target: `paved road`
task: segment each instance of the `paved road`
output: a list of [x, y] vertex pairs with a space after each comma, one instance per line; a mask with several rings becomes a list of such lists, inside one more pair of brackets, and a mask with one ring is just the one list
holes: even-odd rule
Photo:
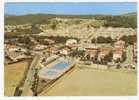
[[36, 55], [31, 64], [29, 70], [27, 74], [27, 77], [24, 84], [23, 89], [22, 96], [26, 96], [33, 95], [30, 88], [31, 88], [32, 82], [34, 77], [35, 69], [38, 65], [40, 61], [41, 56], [40, 55]]

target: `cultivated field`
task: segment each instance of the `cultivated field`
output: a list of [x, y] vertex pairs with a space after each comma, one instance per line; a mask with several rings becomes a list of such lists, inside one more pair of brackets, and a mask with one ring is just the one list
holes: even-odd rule
[[125, 72], [104, 70], [99, 70], [84, 68], [83, 69], [75, 68], [73, 71], [65, 75], [59, 80], [48, 90], [43, 89], [45, 90], [39, 95], [44, 96], [119, 96], [136, 95], [137, 91], [136, 86], [136, 81], [137, 81], [136, 77], [136, 73], [132, 72]]
[[19, 85], [19, 82], [22, 78], [25, 70], [28, 65], [28, 62], [26, 61], [22, 61], [24, 62], [14, 63], [16, 64], [5, 65], [4, 68], [4, 83], [5, 81], [4, 88], [4, 95], [7, 96], [13, 96], [14, 94], [15, 89], [17, 85], [18, 83]]

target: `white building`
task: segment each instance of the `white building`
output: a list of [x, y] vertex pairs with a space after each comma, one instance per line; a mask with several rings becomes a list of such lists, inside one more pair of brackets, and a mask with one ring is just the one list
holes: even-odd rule
[[42, 50], [47, 48], [47, 46], [45, 45], [36, 45], [34, 48], [34, 50]]
[[66, 42], [66, 46], [73, 47], [77, 46], [77, 40], [73, 39], [68, 39]]
[[67, 49], [62, 49], [60, 52], [60, 54], [64, 55], [68, 55], [69, 54], [69, 50]]

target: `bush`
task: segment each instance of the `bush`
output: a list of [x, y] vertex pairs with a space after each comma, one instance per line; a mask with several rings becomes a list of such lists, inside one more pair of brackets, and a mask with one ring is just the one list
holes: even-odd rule
[[94, 37], [91, 41], [93, 43], [112, 43], [113, 41], [114, 40], [110, 37], [106, 37], [100, 36], [95, 39]]

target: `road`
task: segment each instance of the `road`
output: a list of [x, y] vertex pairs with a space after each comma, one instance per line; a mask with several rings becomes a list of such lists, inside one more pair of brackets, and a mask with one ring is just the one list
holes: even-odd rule
[[22, 96], [28, 96], [33, 95], [33, 94], [30, 88], [31, 88], [32, 83], [33, 81], [35, 70], [35, 69], [38, 65], [40, 61], [41, 56], [40, 55], [36, 55], [32, 62], [28, 71], [26, 79], [24, 85], [23, 84]]

